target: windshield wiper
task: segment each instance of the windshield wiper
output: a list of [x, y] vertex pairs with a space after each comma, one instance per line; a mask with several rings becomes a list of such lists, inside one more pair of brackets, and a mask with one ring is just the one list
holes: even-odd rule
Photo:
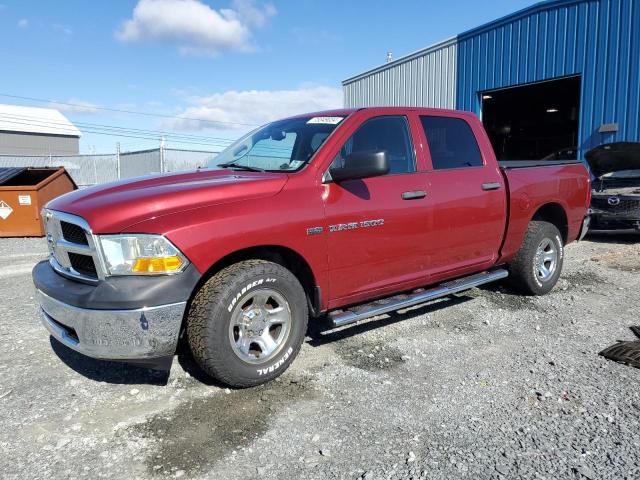
[[218, 164], [217, 166], [221, 168], [235, 168], [240, 170], [256, 172], [265, 172], [265, 170], [257, 167], [253, 167], [245, 165], [243, 165], [233, 162], [227, 162], [229, 163]]

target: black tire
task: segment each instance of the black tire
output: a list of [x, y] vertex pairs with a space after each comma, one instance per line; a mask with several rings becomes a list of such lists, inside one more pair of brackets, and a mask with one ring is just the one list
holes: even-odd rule
[[[510, 276], [508, 282], [521, 292], [528, 295], [543, 295], [551, 291], [558, 281], [563, 266], [564, 250], [561, 233], [555, 225], [544, 221], [532, 221], [529, 225], [522, 244], [516, 256], [509, 266]], [[536, 262], [536, 257], [539, 247], [548, 241], [556, 248], [557, 258], [553, 272], [548, 278], [543, 278], [538, 272], [538, 266]]]
[[[247, 260], [229, 266], [217, 273], [204, 284], [194, 298], [188, 315], [186, 331], [189, 345], [196, 361], [206, 373], [221, 382], [230, 386], [245, 388], [265, 383], [276, 378], [286, 370], [297, 355], [306, 335], [308, 319], [308, 309], [306, 295], [300, 283], [292, 273], [281, 265], [262, 260]], [[239, 304], [241, 309], [242, 302], [253, 292], [266, 285], [286, 300], [290, 313], [290, 319], [288, 335], [272, 358], [258, 364], [245, 362], [235, 351], [230, 335], [230, 331], [233, 313]]]

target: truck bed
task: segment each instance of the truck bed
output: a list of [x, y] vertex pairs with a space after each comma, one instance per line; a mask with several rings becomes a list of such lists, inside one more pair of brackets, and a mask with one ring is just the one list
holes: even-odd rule
[[589, 205], [590, 191], [589, 177], [584, 163], [576, 160], [549, 161], [545, 160], [532, 161], [510, 161], [498, 162], [507, 183], [509, 206], [506, 237], [501, 251], [501, 260], [507, 262], [516, 254], [522, 242], [530, 221], [532, 212], [536, 212], [543, 205], [551, 204], [557, 205], [566, 217], [562, 220], [566, 227], [563, 232], [565, 244], [575, 240], [579, 234], [585, 212], [585, 205]]
[[578, 164], [583, 163], [579, 160], [507, 160], [505, 161], [498, 161], [500, 168], [505, 169], [530, 168], [534, 167], [557, 166], [564, 165]]

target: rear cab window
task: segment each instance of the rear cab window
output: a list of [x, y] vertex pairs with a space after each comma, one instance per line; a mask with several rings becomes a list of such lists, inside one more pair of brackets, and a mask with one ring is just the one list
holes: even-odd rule
[[420, 120], [427, 141], [434, 170], [480, 167], [484, 165], [481, 153], [474, 134], [468, 123], [462, 118], [438, 116], [420, 116]]

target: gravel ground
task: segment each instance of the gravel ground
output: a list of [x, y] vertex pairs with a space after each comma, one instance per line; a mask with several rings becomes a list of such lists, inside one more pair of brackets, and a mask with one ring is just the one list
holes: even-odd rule
[[459, 296], [328, 333], [314, 327], [293, 367], [277, 381], [255, 389], [233, 391], [201, 381], [201, 375], [185, 351], [177, 355], [170, 375], [120, 364], [87, 359], [50, 339], [39, 323], [29, 272], [46, 247], [41, 239], [0, 239], [0, 345], [0, 478], [164, 478], [262, 479], [509, 478], [640, 478], [640, 370], [600, 358], [598, 352], [620, 339], [634, 339], [628, 327], [640, 323], [640, 245], [634, 237], [598, 237], [567, 247], [564, 275], [552, 294], [538, 298], [516, 296], [499, 286], [472, 290]]

